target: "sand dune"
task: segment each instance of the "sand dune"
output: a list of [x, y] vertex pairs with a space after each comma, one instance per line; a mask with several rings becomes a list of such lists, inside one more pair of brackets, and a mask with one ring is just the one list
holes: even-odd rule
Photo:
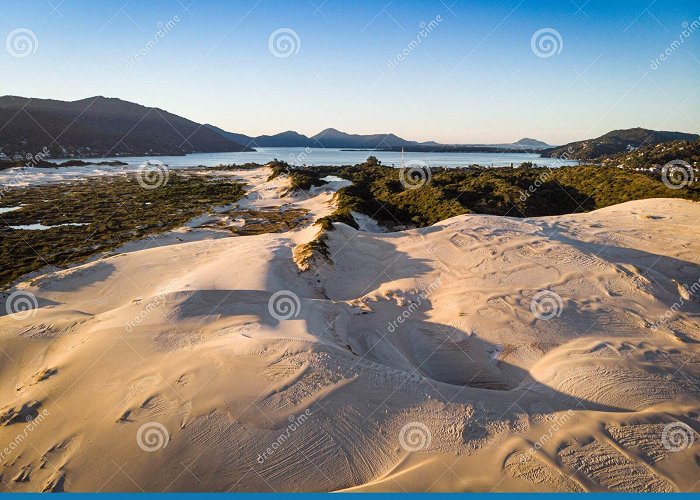
[[0, 489], [18, 491], [64, 490], [229, 491], [367, 490], [376, 491], [698, 491], [700, 411], [700, 205], [682, 200], [659, 199], [632, 202], [585, 214], [529, 219], [463, 215], [426, 228], [394, 233], [361, 232], [340, 224], [327, 237], [330, 259], [319, 255], [305, 273], [293, 262], [293, 248], [312, 239], [320, 229], [311, 222], [333, 211], [332, 188], [284, 198], [285, 179], [267, 182], [267, 170], [236, 173], [251, 184], [244, 208], [293, 207], [309, 209], [309, 220], [302, 228], [284, 233], [229, 238], [190, 226], [148, 241], [131, 243], [113, 255], [22, 281], [11, 291], [35, 295], [38, 308], [0, 317], [0, 444]]

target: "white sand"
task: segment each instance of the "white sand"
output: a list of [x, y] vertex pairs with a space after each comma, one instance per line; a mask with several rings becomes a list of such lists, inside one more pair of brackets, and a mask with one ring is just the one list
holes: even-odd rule
[[[421, 230], [380, 234], [337, 225], [327, 240], [333, 262], [317, 259], [310, 271], [301, 273], [292, 260], [292, 248], [313, 238], [319, 227], [310, 225], [287, 233], [225, 238], [190, 228], [160, 238], [131, 244], [116, 255], [38, 277], [15, 288], [36, 295], [39, 307], [33, 313], [0, 316], [0, 490], [7, 491], [67, 490], [226, 491], [369, 490], [698, 491], [700, 380], [700, 288], [686, 291], [700, 280], [700, 204], [679, 200], [657, 199], [623, 204], [586, 214], [528, 219], [462, 215]], [[266, 183], [267, 170], [237, 173], [253, 185], [240, 206], [251, 208], [292, 206], [310, 209], [312, 220], [332, 212], [332, 191], [319, 189], [310, 197], [281, 198], [286, 179]], [[290, 319], [272, 316], [268, 301], [279, 291], [292, 291]], [[533, 297], [556, 308], [536, 310], [531, 309]]]

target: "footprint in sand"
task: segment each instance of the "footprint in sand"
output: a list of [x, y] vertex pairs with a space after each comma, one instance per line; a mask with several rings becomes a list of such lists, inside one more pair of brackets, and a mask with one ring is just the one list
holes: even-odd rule
[[585, 444], [573, 444], [559, 451], [559, 458], [566, 466], [605, 490], [624, 492], [670, 492], [675, 491], [675, 486], [655, 473], [651, 469], [640, 463], [631, 460], [608, 444], [595, 440]]
[[583, 490], [578, 483], [536, 458], [520, 452], [514, 452], [507, 457], [503, 469], [504, 473], [509, 477], [526, 480], [534, 485], [547, 487], [550, 491], [565, 492], [582, 492]]
[[667, 457], [668, 452], [663, 446], [661, 439], [665, 424], [659, 423], [657, 424], [639, 424], [631, 425], [611, 426], [605, 427], [612, 439], [618, 443], [621, 447], [628, 449], [632, 449], [652, 464], [662, 461]]

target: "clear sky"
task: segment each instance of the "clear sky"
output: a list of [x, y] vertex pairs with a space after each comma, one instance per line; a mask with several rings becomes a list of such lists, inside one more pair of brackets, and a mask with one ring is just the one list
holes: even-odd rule
[[[73, 100], [101, 94], [161, 108], [199, 122], [209, 122], [230, 131], [255, 135], [292, 130], [311, 135], [331, 126], [352, 133], [394, 133], [407, 139], [454, 143], [507, 142], [528, 136], [556, 144], [600, 135], [612, 129], [638, 127], [700, 133], [700, 24], [699, 0], [614, 1], [609, 0], [395, 1], [308, 0], [290, 1], [255, 0], [95, 1], [63, 0], [1, 0], [0, 34], [6, 50], [0, 50], [0, 94]], [[290, 46], [270, 46], [270, 35], [281, 27], [293, 30]], [[547, 28], [540, 47], [532, 34]], [[666, 60], [651, 63], [669, 50]], [[420, 24], [433, 22], [420, 34]]]

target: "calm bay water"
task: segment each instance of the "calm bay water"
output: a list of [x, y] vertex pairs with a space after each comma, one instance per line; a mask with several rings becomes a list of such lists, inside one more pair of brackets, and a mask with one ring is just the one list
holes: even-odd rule
[[[330, 166], [352, 165], [362, 163], [369, 155], [374, 155], [385, 165], [397, 167], [401, 165], [401, 153], [384, 151], [347, 151], [329, 148], [259, 148], [254, 152], [224, 153], [198, 153], [180, 156], [123, 157], [85, 160], [94, 162], [117, 160], [128, 163], [128, 166], [112, 167], [104, 166], [68, 167], [57, 169], [33, 168], [0, 171], [0, 186], [40, 184], [80, 179], [90, 176], [111, 175], [135, 170], [146, 161], [165, 163], [169, 168], [176, 169], [200, 166], [210, 167], [222, 164], [265, 163], [275, 159], [286, 161], [293, 165]], [[458, 167], [474, 165], [501, 167], [530, 162], [545, 166], [559, 166], [576, 163], [548, 158], [540, 158], [537, 154], [519, 153], [408, 153], [404, 154], [404, 162], [421, 161], [430, 166]]]
[[[351, 151], [332, 148], [279, 148], [259, 148], [254, 152], [226, 153], [196, 153], [185, 156], [165, 157], [157, 157], [109, 158], [108, 160], [119, 160], [138, 165], [150, 159], [157, 159], [174, 168], [187, 167], [200, 165], [211, 166], [222, 164], [240, 164], [249, 162], [266, 163], [276, 158], [296, 165], [327, 166], [355, 165], [364, 162], [369, 155], [375, 156], [384, 164], [392, 166], [401, 166], [401, 153], [385, 151]], [[486, 166], [508, 166], [512, 163], [516, 166], [523, 162], [531, 162], [543, 165], [563, 164], [549, 158], [540, 158], [537, 154], [519, 153], [407, 153], [404, 154], [404, 161], [420, 160], [431, 166], [457, 167], [475, 164]]]

